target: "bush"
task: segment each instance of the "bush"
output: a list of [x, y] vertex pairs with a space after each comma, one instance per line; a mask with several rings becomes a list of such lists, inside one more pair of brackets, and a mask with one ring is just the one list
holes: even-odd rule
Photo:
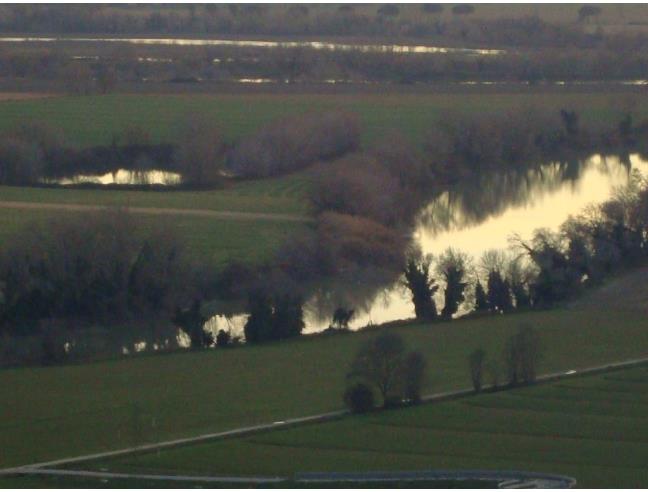
[[351, 411], [353, 413], [366, 413], [372, 410], [375, 405], [373, 392], [368, 385], [361, 383], [357, 383], [352, 386], [348, 387], [345, 392], [343, 398], [346, 405]]

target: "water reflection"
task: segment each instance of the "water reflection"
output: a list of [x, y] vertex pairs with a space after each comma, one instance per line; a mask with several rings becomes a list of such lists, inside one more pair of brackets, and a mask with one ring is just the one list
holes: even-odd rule
[[[439, 254], [449, 247], [459, 249], [478, 259], [488, 249], [507, 249], [512, 234], [516, 233], [524, 237], [530, 237], [535, 229], [542, 228], [557, 229], [569, 216], [579, 214], [586, 205], [606, 200], [614, 189], [627, 184], [633, 168], [648, 174], [648, 163], [635, 154], [626, 159], [596, 155], [586, 160], [549, 163], [537, 169], [486, 174], [457, 186], [436, 198], [422, 210], [414, 236], [425, 254]], [[359, 315], [350, 323], [355, 329], [370, 324], [414, 317], [413, 307], [408, 293], [397, 280], [390, 285], [379, 288], [372, 298], [357, 300], [362, 290], [350, 289], [354, 294], [323, 306], [319, 292], [308, 302], [307, 312], [320, 312], [320, 317], [307, 316], [307, 332], [319, 331], [327, 326], [336, 303], [354, 307]], [[345, 290], [339, 289], [336, 294], [342, 295]], [[323, 323], [327, 309], [329, 318]]]
[[89, 184], [112, 185], [162, 185], [169, 186], [181, 184], [181, 178], [180, 174], [158, 170], [136, 171], [120, 169], [119, 170], [101, 175], [79, 175], [69, 178], [46, 180], [48, 184], [68, 185]]
[[[535, 169], [486, 174], [472, 180], [465, 181], [432, 200], [420, 213], [414, 235], [424, 254], [438, 255], [449, 247], [461, 250], [478, 259], [488, 249], [507, 249], [509, 239], [514, 232], [528, 239], [537, 228], [557, 229], [569, 216], [579, 214], [585, 206], [607, 200], [615, 188], [626, 185], [634, 168], [648, 175], [648, 163], [635, 154], [626, 159], [596, 155], [584, 160], [548, 163]], [[333, 282], [323, 282], [316, 286], [304, 308], [305, 328], [304, 333], [314, 333], [324, 330], [330, 325], [333, 312], [338, 307], [352, 308], [357, 313], [349, 326], [356, 328], [402, 319], [412, 318], [414, 314], [409, 292], [404, 288], [400, 279], [384, 272], [363, 273]], [[211, 330], [230, 329], [233, 335], [242, 336], [246, 317], [239, 308], [236, 313], [214, 317], [208, 324]], [[441, 291], [437, 306], [442, 307]]]
[[0, 37], [0, 42], [12, 43], [33, 42], [65, 42], [94, 43], [98, 42], [113, 43], [124, 43], [144, 45], [200, 46], [221, 46], [267, 48], [308, 48], [316, 50], [374, 52], [408, 54], [435, 54], [452, 53], [474, 55], [496, 55], [504, 53], [505, 50], [444, 47], [417, 45], [404, 45], [392, 44], [388, 45], [376, 44], [352, 44], [316, 41], [274, 41], [252, 40], [212, 39], [162, 38], [131, 38], [81, 37]]

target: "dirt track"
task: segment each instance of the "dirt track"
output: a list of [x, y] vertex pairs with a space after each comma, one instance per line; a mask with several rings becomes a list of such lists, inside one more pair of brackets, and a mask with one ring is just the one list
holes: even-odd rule
[[[313, 220], [309, 217], [298, 215], [275, 213], [221, 211], [201, 209], [160, 208], [150, 207], [126, 207], [131, 213], [154, 215], [173, 215], [206, 217], [218, 219], [266, 221], [298, 222], [307, 223]], [[104, 210], [109, 207], [98, 205], [90, 205], [55, 203], [28, 202], [14, 201], [0, 201], [0, 208], [22, 210], [55, 210], [84, 212]]]

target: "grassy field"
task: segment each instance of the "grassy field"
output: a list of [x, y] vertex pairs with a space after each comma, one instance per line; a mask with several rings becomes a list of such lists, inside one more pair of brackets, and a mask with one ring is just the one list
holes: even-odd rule
[[79, 145], [92, 145], [110, 142], [113, 135], [133, 126], [145, 128], [156, 141], [174, 141], [176, 124], [189, 114], [201, 113], [209, 115], [219, 122], [226, 137], [233, 138], [250, 133], [263, 124], [286, 115], [328, 109], [342, 109], [357, 113], [363, 126], [365, 145], [383, 138], [390, 130], [398, 130], [416, 142], [421, 142], [433, 122], [449, 110], [479, 112], [532, 105], [553, 108], [571, 107], [581, 110], [581, 118], [602, 121], [611, 118], [620, 119], [622, 112], [631, 108], [644, 118], [648, 113], [648, 101], [631, 94], [577, 93], [555, 93], [529, 92], [505, 94], [456, 93], [452, 94], [402, 94], [304, 95], [256, 94], [234, 95], [121, 95], [56, 97], [34, 100], [0, 101], [0, 131], [11, 129], [21, 122], [37, 121], [62, 129], [70, 142]]
[[225, 189], [198, 191], [141, 191], [108, 189], [46, 188], [0, 186], [0, 201], [16, 201], [73, 204], [86, 204], [111, 206], [196, 209], [249, 212], [292, 214], [307, 214], [306, 194], [310, 181], [308, 174], [295, 174], [285, 177], [260, 180], [246, 181], [231, 184]]
[[639, 488], [648, 486], [648, 415], [648, 369], [644, 366], [600, 375], [574, 378], [551, 384], [465, 398], [458, 400], [363, 416], [355, 416], [336, 421], [179, 448], [92, 464], [91, 467], [123, 472], [180, 473], [222, 475], [292, 476], [296, 472], [319, 471], [356, 471], [448, 469], [495, 469], [556, 473], [575, 477], [581, 487]]
[[[306, 415], [339, 408], [346, 370], [355, 350], [372, 333], [364, 332], [359, 334], [315, 337], [261, 346], [168, 355], [147, 356], [76, 366], [1, 370], [0, 375], [0, 400], [12, 404], [0, 406], [0, 445], [12, 453], [0, 453], [0, 467], [16, 465], [129, 446], [140, 441], [151, 442]], [[530, 323], [539, 330], [545, 350], [540, 372], [572, 369], [647, 355], [648, 325], [643, 306], [621, 312], [608, 308], [616, 302], [614, 298], [586, 309], [575, 308], [492, 317], [428, 325], [413, 324], [393, 329], [402, 334], [411, 347], [423, 351], [429, 359], [430, 376], [425, 388], [427, 393], [469, 386], [466, 356], [477, 347], [482, 347], [493, 357], [499, 357], [506, 338], [522, 323]], [[140, 422], [139, 431], [134, 433], [134, 421]]]
[[[255, 213], [274, 213], [304, 216], [308, 213], [305, 195], [310, 181], [308, 175], [292, 175], [282, 178], [241, 182], [232, 185], [226, 189], [203, 191], [139, 191], [16, 187], [0, 186], [0, 201], [90, 205], [174, 209], [198, 209]], [[254, 263], [269, 259], [288, 238], [303, 230], [309, 225], [290, 221], [242, 220], [192, 216], [172, 215], [167, 217], [143, 215], [138, 214], [138, 219], [145, 229], [163, 225], [176, 231], [179, 237], [186, 241], [189, 251], [201, 259], [218, 266], [231, 259]], [[54, 210], [26, 210], [4, 209], [0, 207], [0, 241], [7, 239], [32, 223], [43, 223], [55, 217], [77, 212]]]
[[[236, 260], [254, 264], [269, 260], [288, 238], [298, 234], [309, 226], [303, 223], [259, 220], [243, 220], [174, 215], [162, 216], [152, 216], [144, 214], [137, 214], [138, 223], [143, 232], [153, 229], [168, 228], [186, 245], [188, 253], [197, 260], [205, 262], [217, 267], [223, 266], [228, 260]], [[34, 224], [43, 224], [55, 218], [65, 217], [71, 214], [82, 214], [86, 212], [50, 210], [23, 210], [5, 209], [0, 207], [0, 242], [10, 239], [14, 235]]]

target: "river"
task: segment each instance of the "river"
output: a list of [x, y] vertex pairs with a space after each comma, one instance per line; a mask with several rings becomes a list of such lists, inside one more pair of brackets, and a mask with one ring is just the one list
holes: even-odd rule
[[[509, 248], [509, 239], [515, 234], [528, 240], [536, 229], [545, 228], [555, 231], [571, 215], [577, 215], [589, 204], [601, 203], [610, 197], [614, 190], [627, 184], [634, 169], [648, 175], [648, 163], [634, 153], [624, 162], [617, 157], [594, 155], [585, 160], [559, 163], [549, 163], [538, 168], [520, 172], [492, 173], [463, 183], [452, 188], [430, 202], [420, 212], [413, 237], [424, 254], [438, 255], [449, 247], [468, 253], [477, 262], [486, 250]], [[400, 280], [392, 279], [389, 283], [369, 282], [360, 280], [343, 285], [330, 284], [320, 286], [315, 295], [305, 303], [305, 333], [317, 332], [329, 327], [333, 310], [340, 305], [356, 309], [356, 315], [351, 324], [353, 328], [414, 317], [413, 307], [408, 291], [402, 287]], [[216, 316], [207, 325], [212, 329], [231, 329], [234, 334], [241, 334], [246, 315]], [[439, 310], [442, 306], [441, 295], [437, 303]]]

